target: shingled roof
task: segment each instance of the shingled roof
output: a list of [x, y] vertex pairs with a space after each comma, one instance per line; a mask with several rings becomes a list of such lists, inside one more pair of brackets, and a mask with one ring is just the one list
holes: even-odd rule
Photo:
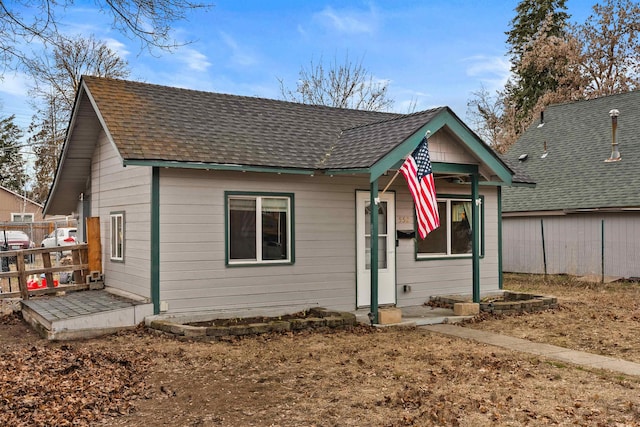
[[368, 167], [426, 123], [440, 108], [419, 114], [409, 115], [333, 108], [272, 100], [190, 90], [129, 81], [84, 76], [83, 80], [103, 119], [110, 136], [124, 160], [152, 160], [186, 162], [221, 163], [266, 167], [309, 169]]
[[[516, 212], [623, 208], [640, 207], [640, 109], [640, 92], [636, 91], [591, 100], [550, 106], [544, 112], [544, 122], [536, 120], [506, 154], [506, 160], [537, 182], [535, 188], [503, 188], [503, 212]], [[616, 137], [622, 160], [608, 163], [603, 160], [610, 157], [612, 149], [612, 122], [608, 112], [613, 109], [619, 110]], [[546, 142], [547, 155], [543, 157]], [[518, 160], [522, 156], [526, 156], [526, 160]]]
[[98, 135], [103, 130], [116, 149], [123, 165], [193, 168], [265, 172], [314, 174], [318, 172], [381, 174], [398, 163], [415, 148], [427, 130], [437, 132], [443, 125], [453, 128], [479, 163], [484, 164], [487, 180], [495, 177], [508, 185], [512, 183], [512, 172], [498, 156], [487, 146], [446, 106], [411, 114], [400, 114], [335, 108], [259, 98], [198, 91], [123, 80], [83, 76], [56, 176], [45, 207], [45, 213], [59, 213], [68, 210], [85, 188]]

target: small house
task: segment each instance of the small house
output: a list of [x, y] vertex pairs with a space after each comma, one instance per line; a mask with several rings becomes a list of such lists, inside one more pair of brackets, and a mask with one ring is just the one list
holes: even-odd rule
[[[57, 173], [44, 210], [47, 215], [76, 213], [81, 218], [100, 217], [105, 286], [150, 300], [156, 313], [219, 312], [228, 315], [266, 314], [315, 307], [352, 311], [359, 307], [423, 305], [432, 295], [493, 292], [501, 288], [501, 189], [513, 184], [513, 171], [447, 107], [406, 114], [352, 110], [198, 91], [136, 82], [84, 76], [81, 81]], [[406, 183], [396, 172], [427, 134], [436, 187], [441, 226], [423, 240], [416, 236], [413, 200]]]

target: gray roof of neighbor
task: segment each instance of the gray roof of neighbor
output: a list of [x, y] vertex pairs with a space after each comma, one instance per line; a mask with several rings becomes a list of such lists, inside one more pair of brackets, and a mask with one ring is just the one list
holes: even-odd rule
[[410, 115], [333, 108], [257, 98], [197, 91], [129, 81], [84, 76], [83, 80], [102, 117], [109, 132], [123, 159], [237, 164], [250, 166], [307, 169], [353, 168], [369, 167], [425, 124], [444, 107]]
[[[533, 123], [505, 155], [508, 164], [516, 165], [513, 169], [529, 176], [536, 182], [535, 188], [503, 188], [503, 212], [512, 212], [622, 208], [640, 206], [640, 125], [640, 91], [635, 91], [591, 100], [549, 106], [544, 112], [542, 127], [540, 118]], [[621, 161], [608, 163], [603, 160], [610, 157], [612, 149], [612, 122], [609, 112], [614, 109], [619, 110], [616, 138], [621, 156]], [[545, 142], [548, 154], [543, 157]], [[526, 160], [518, 160], [526, 154]]]

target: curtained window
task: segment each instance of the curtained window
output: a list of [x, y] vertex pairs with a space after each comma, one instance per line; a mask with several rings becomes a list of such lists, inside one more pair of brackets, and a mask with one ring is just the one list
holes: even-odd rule
[[[438, 197], [438, 208], [441, 226], [428, 234], [424, 240], [417, 237], [417, 254], [418, 258], [447, 257], [452, 256], [471, 256], [472, 252], [472, 201], [468, 198], [452, 198]], [[482, 232], [483, 214], [482, 209], [479, 209], [480, 217], [480, 231], [481, 250], [480, 254], [482, 257]]]

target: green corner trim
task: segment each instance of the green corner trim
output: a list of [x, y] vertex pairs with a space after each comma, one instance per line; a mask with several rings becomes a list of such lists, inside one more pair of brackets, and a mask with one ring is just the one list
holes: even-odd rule
[[160, 314], [160, 182], [159, 169], [153, 166], [152, 170], [151, 193], [151, 285], [151, 299], [153, 304], [154, 314]]

